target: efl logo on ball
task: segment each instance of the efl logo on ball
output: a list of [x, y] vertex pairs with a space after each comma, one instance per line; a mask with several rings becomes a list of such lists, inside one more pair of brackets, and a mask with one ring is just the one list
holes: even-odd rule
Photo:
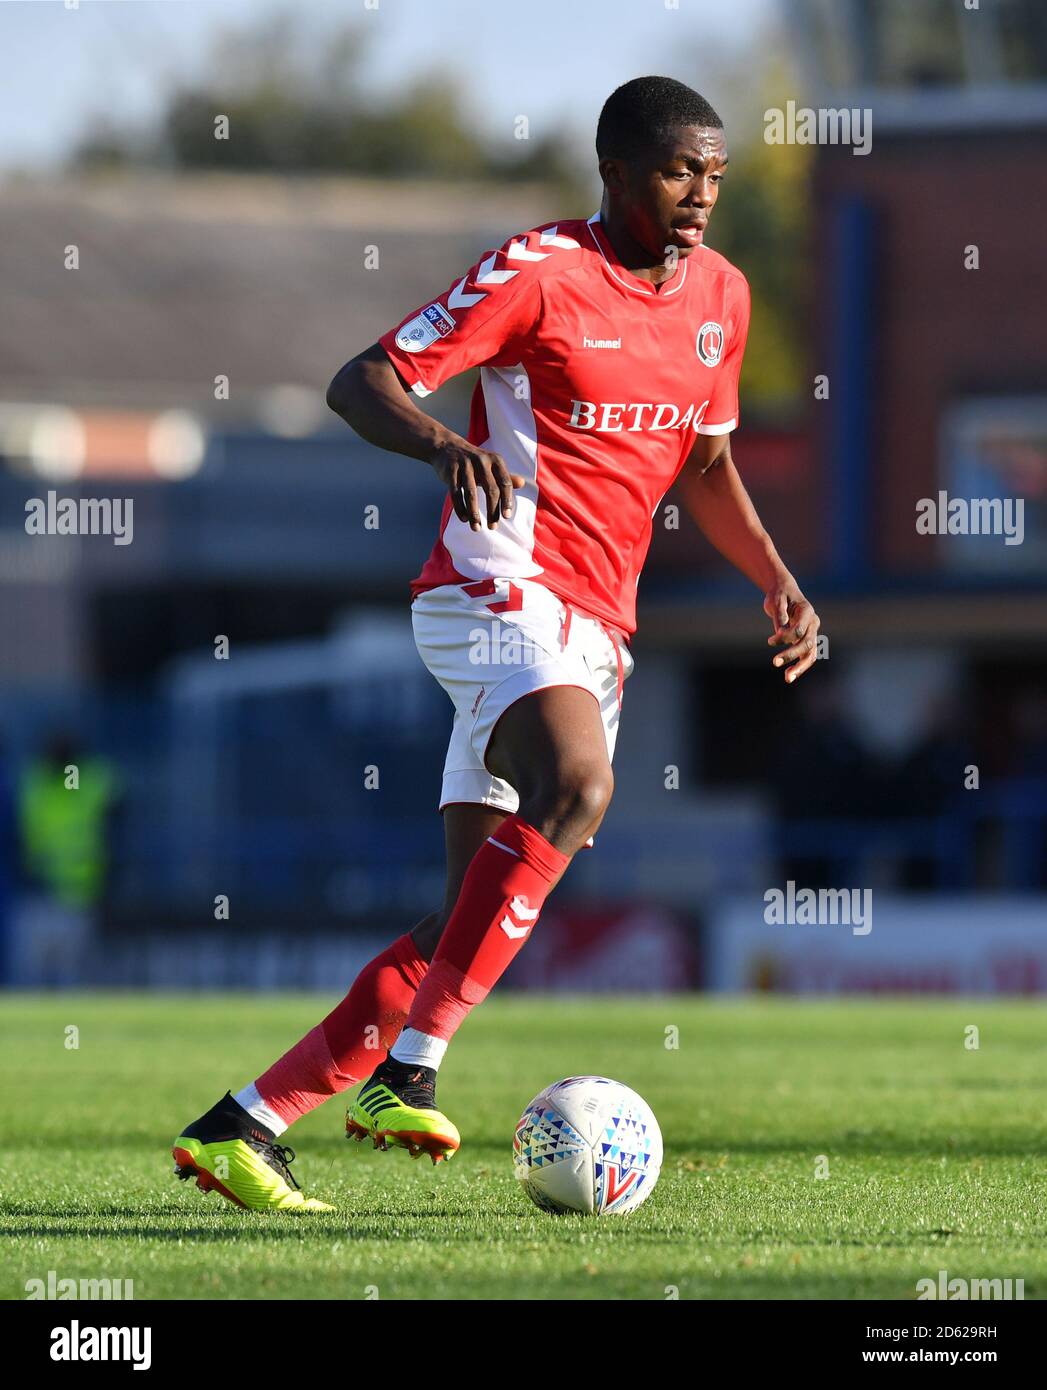
[[455, 321], [438, 303], [433, 303], [403, 325], [397, 332], [395, 341], [398, 347], [407, 352], [419, 352], [441, 338], [448, 336], [456, 326]]
[[702, 362], [709, 367], [714, 367], [720, 362], [724, 341], [724, 332], [721, 325], [713, 321], [706, 321], [699, 329], [696, 342], [696, 352]]

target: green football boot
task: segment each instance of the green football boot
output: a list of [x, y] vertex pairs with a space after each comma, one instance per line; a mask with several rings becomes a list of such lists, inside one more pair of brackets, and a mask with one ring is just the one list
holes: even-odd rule
[[375, 1148], [386, 1149], [391, 1145], [406, 1148], [414, 1159], [427, 1152], [434, 1164], [452, 1157], [460, 1145], [460, 1135], [453, 1123], [435, 1106], [436, 1071], [430, 1068], [404, 1064], [389, 1057], [363, 1085], [347, 1111], [346, 1137], [359, 1141], [370, 1136]]
[[295, 1159], [294, 1150], [275, 1143], [275, 1136], [261, 1125], [227, 1092], [225, 1097], [181, 1133], [172, 1145], [176, 1176], [183, 1180], [196, 1179], [197, 1186], [204, 1191], [216, 1191], [238, 1206], [255, 1211], [321, 1212], [335, 1210], [331, 1205], [303, 1196], [289, 1166]]

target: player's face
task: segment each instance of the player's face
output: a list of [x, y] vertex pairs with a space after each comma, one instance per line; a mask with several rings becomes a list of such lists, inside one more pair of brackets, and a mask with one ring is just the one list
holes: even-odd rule
[[688, 257], [703, 240], [704, 231], [717, 199], [728, 161], [725, 135], [722, 129], [703, 127], [681, 127], [664, 148], [626, 170], [624, 193], [626, 224], [632, 237], [656, 259], [663, 259], [671, 246], [680, 257]]

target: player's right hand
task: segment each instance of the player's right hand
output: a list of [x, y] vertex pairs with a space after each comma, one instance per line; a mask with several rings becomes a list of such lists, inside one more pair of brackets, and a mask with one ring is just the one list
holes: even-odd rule
[[497, 527], [499, 518], [511, 516], [514, 508], [513, 489], [525, 485], [526, 479], [521, 475], [510, 473], [501, 455], [483, 450], [466, 441], [452, 440], [440, 445], [429, 461], [437, 475], [448, 487], [455, 515], [474, 531], [482, 529], [486, 511], [486, 524], [493, 529]]

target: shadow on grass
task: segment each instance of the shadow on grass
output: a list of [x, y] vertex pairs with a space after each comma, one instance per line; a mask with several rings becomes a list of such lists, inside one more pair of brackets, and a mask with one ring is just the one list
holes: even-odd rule
[[[1047, 1146], [1047, 1122], [1038, 1131], [1014, 1137], [957, 1129], [950, 1134], [944, 1125], [914, 1134], [911, 1130], [889, 1131], [874, 1127], [837, 1130], [830, 1125], [806, 1132], [755, 1137], [749, 1132], [718, 1129], [700, 1131], [665, 1143], [665, 1167], [674, 1159], [728, 1153], [745, 1157], [807, 1155], [825, 1152], [866, 1158], [900, 1156], [929, 1159], [945, 1155], [962, 1158], [1009, 1158], [1042, 1157]], [[53, 1160], [65, 1153], [97, 1152], [100, 1158], [110, 1155], [114, 1145], [122, 1152], [152, 1151], [157, 1157], [160, 1171], [170, 1175], [171, 1158], [152, 1136], [114, 1134], [51, 1137], [7, 1135], [6, 1153], [22, 1148], [38, 1153], [43, 1146]], [[356, 1155], [371, 1157], [371, 1150], [358, 1150], [341, 1140], [303, 1139], [296, 1149], [299, 1163], [315, 1166], [353, 1160]], [[511, 1146], [505, 1142], [482, 1135], [466, 1143], [458, 1159], [457, 1168], [476, 1165], [498, 1169], [511, 1163]], [[381, 1161], [395, 1160], [402, 1155], [389, 1155]]]
[[806, 1157], [819, 1153], [868, 1160], [872, 1158], [904, 1158], [934, 1161], [942, 1157], [962, 1159], [999, 1159], [1042, 1158], [1047, 1142], [1047, 1126], [1041, 1135], [1029, 1134], [1028, 1138], [996, 1140], [987, 1134], [929, 1135], [917, 1138], [911, 1134], [891, 1134], [877, 1129], [837, 1132], [828, 1127], [805, 1138], [796, 1135], [761, 1138], [744, 1137], [727, 1132], [704, 1132], [696, 1143], [674, 1143], [666, 1146], [663, 1172], [670, 1170], [675, 1159], [704, 1159], [706, 1169], [715, 1169], [720, 1155], [743, 1158]]
[[179, 1224], [177, 1215], [173, 1213], [170, 1225], [149, 1224], [142, 1220], [127, 1219], [104, 1225], [83, 1223], [76, 1212], [58, 1212], [42, 1221], [38, 1211], [8, 1213], [15, 1216], [23, 1215], [31, 1219], [26, 1224], [0, 1221], [0, 1236], [11, 1238], [21, 1237], [113, 1240], [123, 1237], [145, 1238], [176, 1242], [188, 1239], [214, 1243], [240, 1242], [246, 1237], [256, 1236], [267, 1241], [288, 1239], [300, 1243], [302, 1232], [301, 1222], [306, 1222], [310, 1230], [342, 1239], [354, 1237], [354, 1233], [336, 1222], [339, 1215], [297, 1217], [275, 1212], [265, 1216], [258, 1214], [248, 1220], [241, 1220], [238, 1213], [232, 1210], [216, 1218], [228, 1220], [228, 1226]]
[[[6, 1236], [29, 1236], [39, 1238], [93, 1238], [111, 1240], [124, 1236], [147, 1237], [163, 1241], [181, 1241], [188, 1238], [201, 1242], [222, 1243], [240, 1239], [246, 1231], [242, 1226], [223, 1231], [210, 1227], [188, 1226], [173, 1228], [151, 1226], [138, 1223], [114, 1224], [110, 1226], [93, 1226], [55, 1223], [50, 1225], [27, 1225], [7, 1228], [0, 1225], [0, 1231]], [[298, 1239], [298, 1232], [268, 1227], [258, 1232], [268, 1240], [294, 1236]]]
[[[0, 1236], [16, 1238], [111, 1240], [130, 1237], [177, 1243], [188, 1239], [217, 1245], [254, 1239], [267, 1243], [286, 1240], [300, 1244], [304, 1233], [326, 1240], [396, 1244], [404, 1239], [400, 1230], [391, 1230], [391, 1223], [414, 1223], [410, 1239], [445, 1241], [449, 1234], [441, 1223], [462, 1218], [461, 1208], [398, 1208], [395, 1213], [358, 1213], [347, 1207], [328, 1214], [305, 1216], [276, 1213], [246, 1217], [232, 1210], [216, 1212], [214, 1225], [182, 1223], [174, 1212], [168, 1225], [133, 1217], [98, 1225], [97, 1212], [91, 1225], [77, 1211], [56, 1212], [43, 1218], [38, 1210], [10, 1211], [8, 1216], [27, 1218], [26, 1222], [0, 1221]], [[786, 1228], [718, 1229], [702, 1233], [702, 1244], [716, 1251], [772, 1246], [791, 1251], [830, 1252], [834, 1250], [897, 1251], [911, 1249], [915, 1258], [930, 1247], [946, 1252], [952, 1244], [960, 1247], [997, 1235], [992, 1231], [978, 1229], [907, 1229], [878, 1232], [871, 1229], [863, 1236], [845, 1235], [830, 1228], [817, 1237]], [[561, 1239], [572, 1240], [577, 1233], [598, 1234], [603, 1242], [664, 1246], [667, 1241], [695, 1240], [696, 1232], [679, 1229], [675, 1223], [641, 1225], [637, 1222], [595, 1225], [592, 1217], [567, 1214], [551, 1220], [534, 1217], [534, 1231], [520, 1230], [520, 1219], [532, 1215], [525, 1211], [503, 1213], [500, 1219], [486, 1212], [483, 1226], [468, 1232], [456, 1225], [453, 1234], [455, 1245], [487, 1244], [502, 1237], [517, 1241], [538, 1237], [554, 1248]]]

